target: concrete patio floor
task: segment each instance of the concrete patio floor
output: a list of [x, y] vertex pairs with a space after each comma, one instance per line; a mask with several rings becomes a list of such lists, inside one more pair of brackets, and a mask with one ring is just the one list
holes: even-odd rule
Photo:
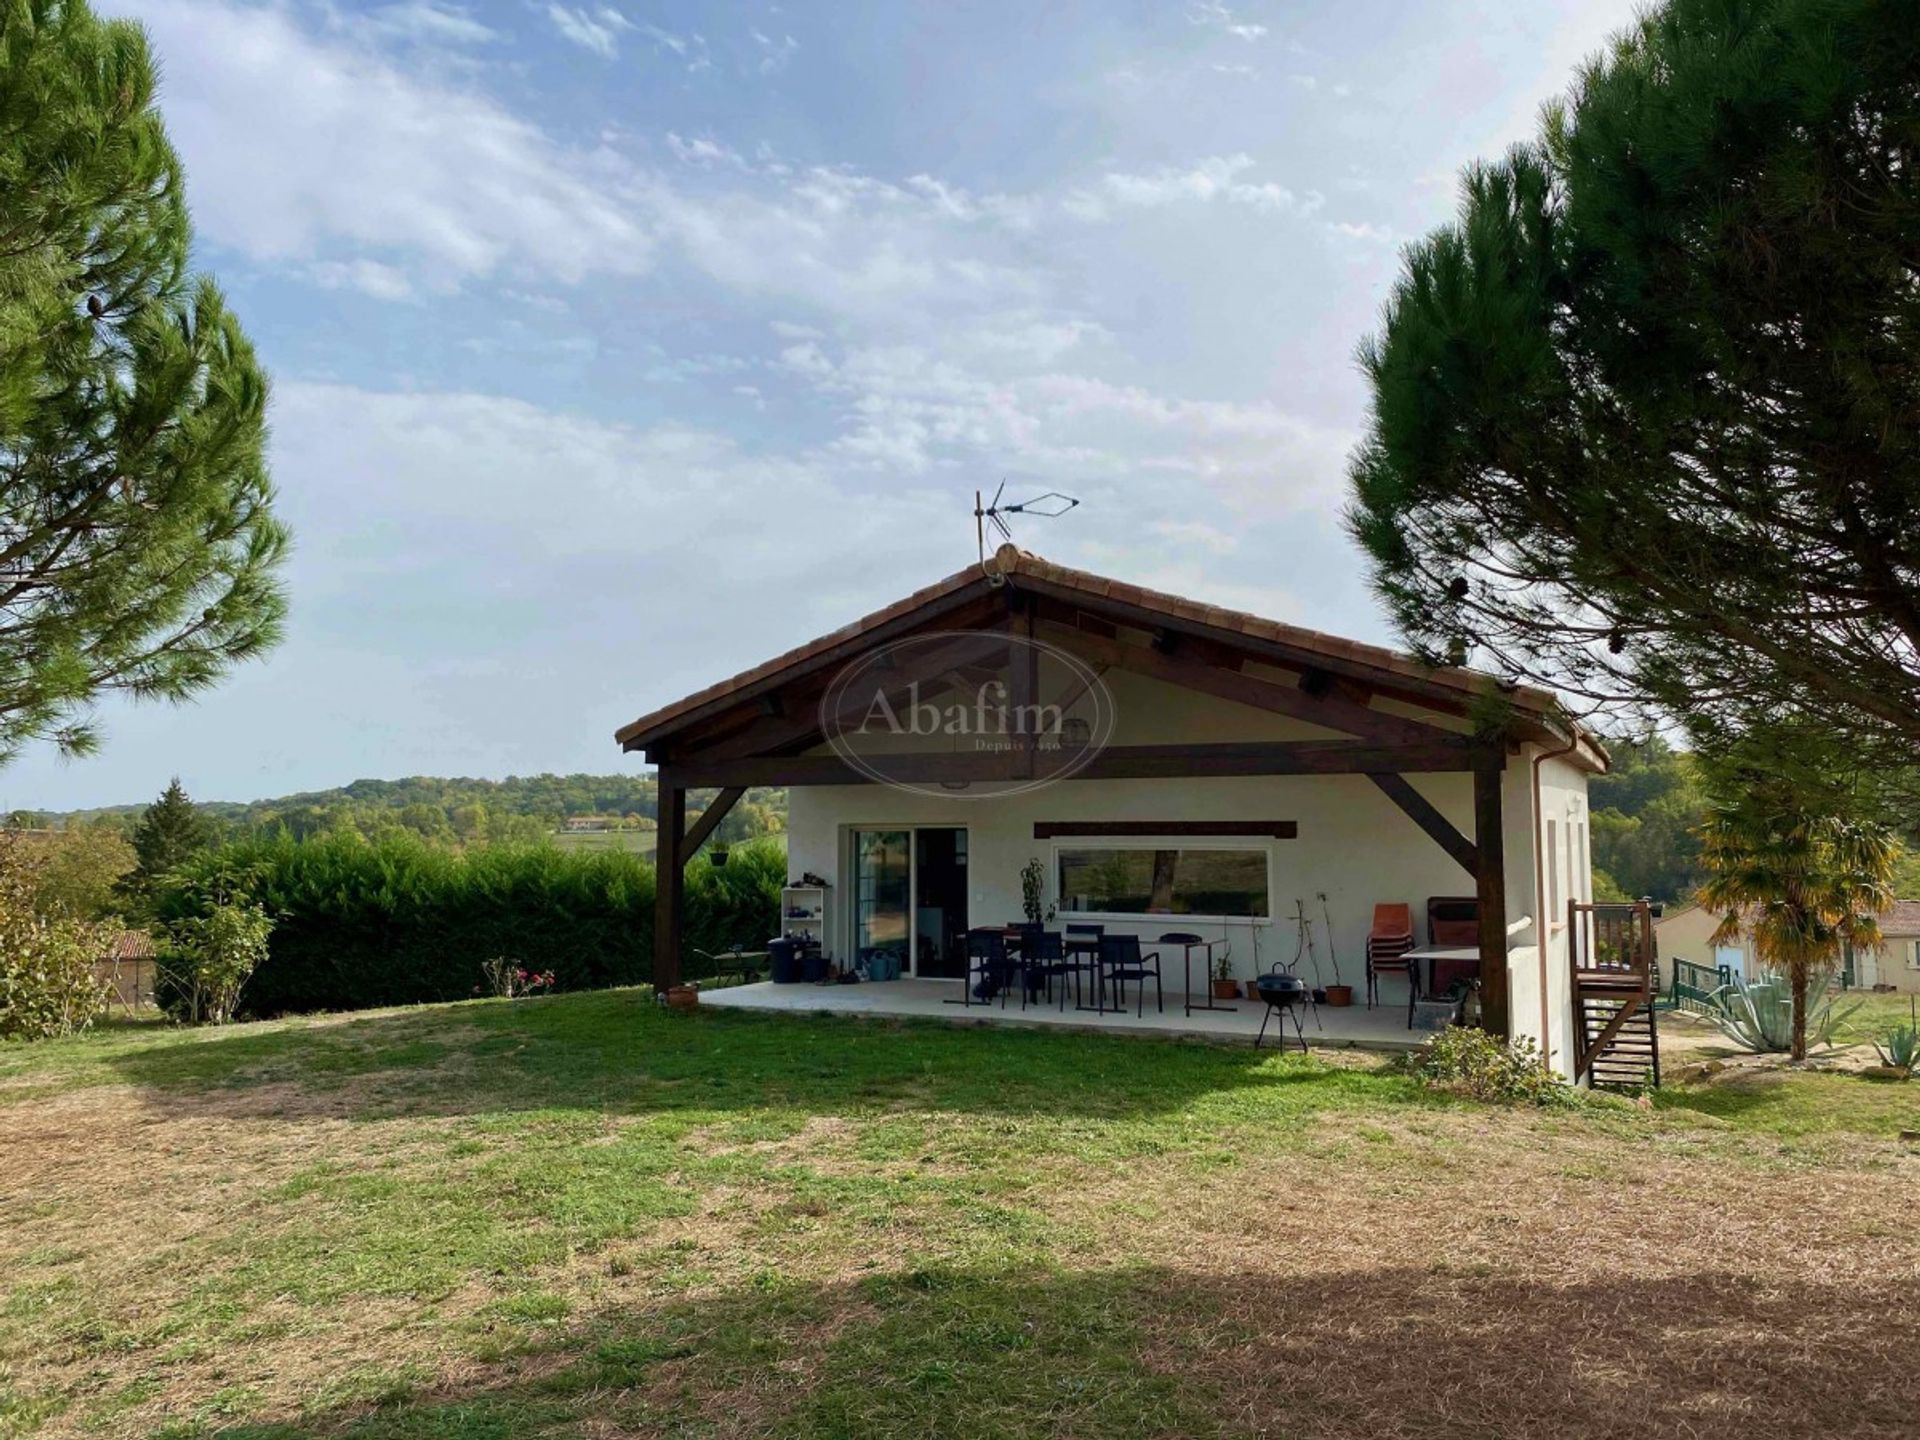
[[[962, 1006], [959, 980], [908, 979], [843, 985], [754, 983], [702, 992], [700, 1003], [718, 1008], [900, 1019], [928, 1019], [965, 1024], [1002, 1024], [1203, 1039], [1227, 1043], [1251, 1043], [1260, 1031], [1265, 1005], [1239, 1000], [1232, 1010], [1185, 1012], [1182, 997], [1169, 989], [1163, 1012], [1156, 1013], [1150, 993], [1144, 1015], [1136, 1017], [1131, 1007], [1123, 1012], [1101, 1014], [1075, 1009], [1070, 998], [1063, 1012], [1053, 1004], [1031, 1004], [1023, 1011], [1014, 995], [1003, 1009], [999, 1004]], [[1359, 1004], [1344, 1008], [1318, 1007], [1318, 1025], [1311, 1006], [1302, 1015], [1308, 1047], [1407, 1050], [1427, 1039], [1431, 1030], [1407, 1030], [1404, 992], [1396, 980], [1383, 983], [1383, 1003], [1370, 1011]], [[1268, 1027], [1265, 1046], [1275, 1046], [1278, 1019]], [[1287, 1043], [1298, 1047], [1289, 1025]]]

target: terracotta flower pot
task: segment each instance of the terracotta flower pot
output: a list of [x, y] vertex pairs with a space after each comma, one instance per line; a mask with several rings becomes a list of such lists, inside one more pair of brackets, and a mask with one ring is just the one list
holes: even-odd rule
[[1212, 982], [1212, 998], [1219, 1000], [1228, 1000], [1238, 998], [1239, 991], [1237, 982], [1229, 978], [1215, 978]]
[[695, 987], [683, 984], [671, 987], [666, 993], [666, 1001], [669, 1008], [684, 1010], [693, 1008], [698, 1005], [699, 993]]
[[1336, 984], [1326, 987], [1326, 1004], [1331, 1008], [1349, 1007], [1353, 1002], [1354, 991], [1352, 985]]

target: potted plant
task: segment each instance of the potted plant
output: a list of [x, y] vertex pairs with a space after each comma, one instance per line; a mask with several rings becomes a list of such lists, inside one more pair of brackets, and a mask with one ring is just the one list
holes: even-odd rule
[[697, 1007], [699, 996], [698, 990], [691, 984], [682, 983], [671, 987], [665, 993], [666, 1004], [670, 1009], [687, 1010]]
[[1052, 920], [1056, 913], [1056, 907], [1045, 900], [1045, 869], [1041, 860], [1034, 856], [1021, 871], [1023, 912], [1029, 924], [1040, 925]]
[[1345, 983], [1342, 977], [1334, 941], [1334, 934], [1327, 895], [1322, 891], [1318, 896], [1322, 904], [1329, 956], [1335, 979], [1333, 984], [1326, 986], [1325, 1003], [1331, 1008], [1350, 1007], [1353, 1001], [1353, 987]]
[[730, 853], [729, 846], [724, 842], [714, 842], [709, 851], [709, 863], [714, 868], [722, 868], [727, 865]]
[[1214, 960], [1214, 972], [1212, 982], [1212, 998], [1219, 1000], [1228, 1000], [1238, 998], [1239, 990], [1238, 984], [1231, 976], [1231, 955], [1223, 948]]

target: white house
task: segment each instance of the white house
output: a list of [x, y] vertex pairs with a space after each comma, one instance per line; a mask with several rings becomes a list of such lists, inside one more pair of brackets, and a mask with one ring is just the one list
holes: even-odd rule
[[[1173, 927], [1230, 939], [1239, 975], [1293, 958], [1297, 902], [1331, 939], [1354, 984], [1376, 903], [1408, 904], [1423, 943], [1430, 897], [1473, 897], [1478, 906], [1481, 995], [1488, 1025], [1536, 1038], [1557, 1069], [1576, 1071], [1575, 997], [1568, 943], [1571, 905], [1591, 902], [1586, 779], [1607, 766], [1606, 752], [1545, 693], [1465, 669], [1432, 667], [1400, 653], [1132, 586], [1003, 546], [997, 554], [850, 625], [632, 721], [616, 739], [659, 766], [661, 805], [655, 972], [662, 987], [679, 978], [682, 867], [747, 785], [790, 786], [789, 873], [827, 881], [818, 932], [827, 952], [845, 962], [884, 948], [914, 977], [958, 977], [967, 929], [1021, 919], [1024, 872], [1036, 864], [1053, 923], [1091, 922], [1151, 939]], [[719, 787], [720, 798], [689, 825], [686, 792]], [[1044, 720], [1044, 733], [1014, 735], [1007, 713]], [[996, 696], [1001, 744], [982, 738]]]
[[[1847, 949], [1843, 968], [1848, 982], [1853, 988], [1890, 990], [1901, 993], [1920, 993], [1920, 900], [1895, 900], [1890, 908], [1875, 917], [1884, 943], [1877, 949]], [[1665, 915], [1656, 925], [1660, 955], [1711, 969], [1724, 968], [1749, 980], [1758, 978], [1761, 968], [1755, 957], [1750, 936], [1745, 933], [1717, 943], [1712, 939], [1723, 917], [1697, 904], [1690, 904]]]

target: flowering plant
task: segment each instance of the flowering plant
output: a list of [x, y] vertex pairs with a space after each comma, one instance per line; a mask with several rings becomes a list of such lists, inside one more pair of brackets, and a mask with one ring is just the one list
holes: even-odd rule
[[[555, 977], [552, 971], [534, 972], [509, 957], [495, 957], [483, 963], [482, 968], [486, 988], [500, 998], [514, 998], [555, 986]], [[482, 993], [483, 986], [475, 986], [475, 993]]]

